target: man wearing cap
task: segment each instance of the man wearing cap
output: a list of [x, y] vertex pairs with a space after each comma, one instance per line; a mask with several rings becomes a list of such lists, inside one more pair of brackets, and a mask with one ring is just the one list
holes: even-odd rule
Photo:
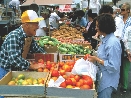
[[0, 56], [0, 79], [9, 71], [13, 71], [17, 70], [22, 71], [30, 69], [37, 69], [41, 67], [43, 68], [45, 66], [42, 64], [30, 63], [30, 62], [26, 60], [26, 56], [22, 54], [24, 54], [26, 50], [24, 48], [25, 44], [26, 46], [25, 42], [27, 42], [27, 39], [30, 38], [30, 44], [27, 45], [29, 51], [26, 52], [29, 53], [45, 53], [45, 52], [42, 48], [38, 46], [36, 42], [32, 37], [36, 35], [36, 31], [38, 28], [38, 22], [41, 20], [43, 20], [43, 18], [38, 18], [38, 16], [35, 11], [31, 10], [28, 10], [22, 13], [21, 19], [22, 25], [18, 28], [10, 32], [6, 37], [1, 47]]
[[49, 27], [49, 16], [50, 14], [48, 9], [44, 9], [41, 11], [41, 15], [40, 18], [44, 18], [44, 20], [41, 20], [39, 23], [39, 29], [37, 29], [36, 34], [36, 36], [44, 36], [48, 35], [49, 30], [48, 25]]

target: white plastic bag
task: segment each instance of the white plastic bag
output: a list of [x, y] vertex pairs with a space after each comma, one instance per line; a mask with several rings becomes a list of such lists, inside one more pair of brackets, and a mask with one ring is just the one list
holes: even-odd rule
[[93, 64], [94, 63], [87, 61], [89, 60], [85, 60], [82, 58], [78, 60], [77, 60], [71, 72], [73, 74], [84, 75], [88, 75], [95, 81], [96, 80], [97, 66]]

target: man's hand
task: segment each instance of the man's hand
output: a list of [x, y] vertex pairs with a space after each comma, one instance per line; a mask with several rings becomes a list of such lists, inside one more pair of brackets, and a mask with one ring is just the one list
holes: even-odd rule
[[35, 69], [41, 68], [45, 68], [45, 65], [42, 63], [31, 62], [30, 69], [37, 70]]

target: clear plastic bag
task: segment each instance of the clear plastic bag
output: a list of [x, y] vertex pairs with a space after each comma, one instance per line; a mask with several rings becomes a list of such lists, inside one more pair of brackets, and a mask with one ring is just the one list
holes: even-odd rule
[[71, 72], [73, 74], [84, 75], [88, 75], [95, 81], [96, 80], [97, 66], [93, 64], [94, 63], [87, 61], [89, 60], [85, 60], [82, 58], [78, 60], [77, 60]]

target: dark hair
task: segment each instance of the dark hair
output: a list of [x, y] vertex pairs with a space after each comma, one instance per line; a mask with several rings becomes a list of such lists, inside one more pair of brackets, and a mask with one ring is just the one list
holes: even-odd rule
[[85, 14], [86, 13], [82, 10], [79, 10], [75, 13], [77, 13], [77, 16], [79, 16], [83, 17]]
[[102, 14], [98, 16], [97, 16], [96, 20], [98, 23], [98, 27], [100, 31], [106, 33], [107, 34], [111, 34], [109, 33], [115, 32], [116, 29], [115, 24], [114, 17], [113, 19], [112, 15], [105, 13], [106, 14]]
[[113, 8], [109, 5], [103, 5], [99, 11], [99, 14], [106, 13], [114, 14], [113, 13]]
[[56, 6], [55, 9], [58, 9], [59, 7], [60, 6]]
[[93, 20], [96, 16], [97, 18], [97, 13], [92, 13], [92, 9], [89, 9], [87, 13], [87, 16], [92, 18]]

